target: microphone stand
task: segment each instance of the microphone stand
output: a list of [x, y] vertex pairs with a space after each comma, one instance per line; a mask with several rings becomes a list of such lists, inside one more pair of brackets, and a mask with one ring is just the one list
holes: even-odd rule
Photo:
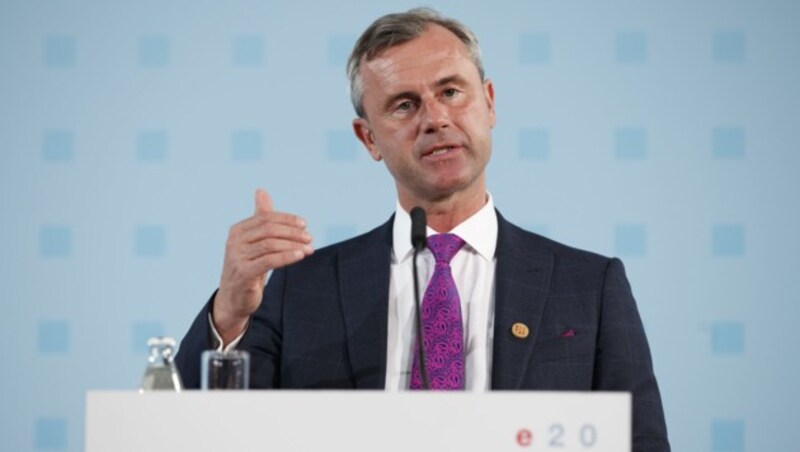
[[411, 232], [411, 239], [414, 250], [413, 261], [413, 273], [416, 319], [416, 339], [418, 347], [419, 366], [422, 383], [422, 389], [426, 390], [430, 390], [430, 384], [427, 373], [426, 359], [423, 340], [423, 335], [421, 317], [421, 305], [420, 301], [417, 262], [418, 253], [427, 246], [426, 231], [426, 215], [424, 210], [419, 207], [414, 207], [410, 213], [412, 223]]

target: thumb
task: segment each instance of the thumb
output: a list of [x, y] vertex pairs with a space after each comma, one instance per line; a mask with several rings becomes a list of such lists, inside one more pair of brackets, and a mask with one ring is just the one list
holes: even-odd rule
[[272, 201], [268, 193], [263, 189], [258, 188], [255, 193], [255, 213], [263, 213], [272, 211], [273, 207], [272, 205]]

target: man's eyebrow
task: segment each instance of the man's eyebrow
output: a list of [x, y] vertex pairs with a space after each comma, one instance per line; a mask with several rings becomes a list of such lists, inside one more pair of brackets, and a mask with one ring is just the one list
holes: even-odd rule
[[467, 81], [459, 75], [455, 74], [453, 75], [447, 76], [440, 79], [435, 83], [435, 86], [443, 86], [452, 83], [463, 84]]

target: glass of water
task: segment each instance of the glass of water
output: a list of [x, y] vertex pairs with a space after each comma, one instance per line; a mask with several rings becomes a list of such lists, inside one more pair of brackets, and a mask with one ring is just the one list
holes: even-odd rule
[[244, 390], [249, 388], [249, 377], [250, 357], [248, 352], [236, 350], [222, 352], [215, 350], [208, 350], [202, 353], [201, 362], [201, 390], [235, 389]]

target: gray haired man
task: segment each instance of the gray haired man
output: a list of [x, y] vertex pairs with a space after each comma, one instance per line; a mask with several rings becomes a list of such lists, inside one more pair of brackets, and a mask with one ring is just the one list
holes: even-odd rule
[[296, 215], [274, 211], [267, 192], [257, 190], [253, 215], [230, 228], [220, 285], [184, 337], [177, 360], [187, 387], [199, 385], [199, 354], [209, 347], [246, 349], [252, 354], [251, 386], [269, 388], [341, 388], [403, 390], [415, 388], [416, 355], [409, 210], [419, 206], [427, 212], [429, 242], [457, 243], [444, 263], [433, 249], [422, 251], [421, 280], [440, 285], [430, 293], [451, 305], [423, 305], [423, 317], [449, 319], [422, 329], [430, 336], [438, 329], [452, 342], [437, 343], [426, 360], [431, 368], [449, 367], [450, 374], [437, 380], [467, 390], [625, 390], [633, 394], [633, 442], [635, 451], [669, 451], [669, 447], [660, 396], [643, 327], [621, 262], [566, 246], [518, 228], [501, 216], [487, 190], [485, 169], [491, 154], [495, 111], [494, 85], [485, 78], [477, 38], [468, 28], [429, 9], [416, 9], [403, 13], [378, 18], [357, 41], [347, 67], [356, 116], [353, 131], [375, 161], [383, 161], [396, 182], [397, 200], [394, 215], [384, 224], [363, 235], [314, 251], [304, 220]]

